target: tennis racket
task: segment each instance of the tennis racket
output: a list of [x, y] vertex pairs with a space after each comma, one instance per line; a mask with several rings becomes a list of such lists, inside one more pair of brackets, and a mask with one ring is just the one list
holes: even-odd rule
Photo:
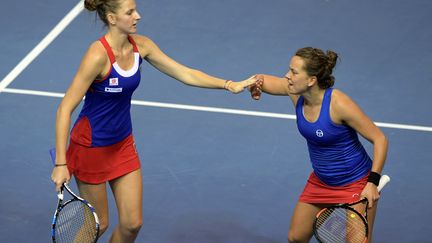
[[[58, 243], [70, 243], [74, 242], [87, 243], [92, 243], [97, 242], [99, 231], [99, 220], [94, 208], [85, 200], [76, 195], [65, 182], [61, 188], [60, 192], [57, 194], [58, 200], [57, 208], [52, 219], [52, 241]], [[64, 191], [68, 192], [70, 199], [66, 200], [65, 197]], [[55, 161], [55, 153], [50, 152], [52, 160]]]
[[[368, 200], [365, 198], [353, 203], [336, 205], [322, 209], [317, 215], [313, 226], [314, 236], [321, 243], [363, 243], [367, 241], [368, 232], [367, 213]], [[378, 187], [378, 191], [381, 191], [384, 186], [390, 181], [390, 177], [386, 175], [383, 175], [380, 180]], [[353, 206], [359, 204], [365, 204], [365, 213], [363, 214], [354, 209]]]

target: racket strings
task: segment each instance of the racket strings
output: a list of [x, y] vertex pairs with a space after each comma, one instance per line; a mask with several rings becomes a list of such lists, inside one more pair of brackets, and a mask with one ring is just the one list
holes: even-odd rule
[[56, 242], [65, 242], [69, 243], [76, 242], [85, 243], [90, 242], [94, 242], [97, 234], [97, 228], [95, 223], [95, 219], [92, 211], [87, 205], [79, 201], [71, 201], [64, 206], [57, 216], [57, 220], [55, 230], [55, 234]]
[[316, 234], [321, 242], [342, 243], [348, 242], [351, 243], [363, 243], [366, 238], [366, 226], [361, 216], [353, 211], [346, 208], [336, 208], [332, 209], [329, 209], [322, 212], [317, 219], [316, 224]]

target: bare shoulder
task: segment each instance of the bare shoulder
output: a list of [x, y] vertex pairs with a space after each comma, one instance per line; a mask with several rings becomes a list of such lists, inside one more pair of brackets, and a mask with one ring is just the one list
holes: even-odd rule
[[355, 105], [354, 101], [345, 93], [338, 89], [333, 89], [331, 100], [332, 102], [332, 106], [334, 106], [336, 108], [346, 108], [352, 105]]
[[108, 55], [104, 47], [100, 41], [96, 41], [91, 44], [90, 45], [86, 53], [85, 57], [86, 61], [90, 62], [97, 65], [102, 65], [109, 61]]
[[332, 93], [331, 106], [331, 110], [332, 118], [337, 122], [350, 120], [351, 117], [356, 116], [363, 113], [359, 106], [356, 103], [352, 98], [345, 93], [337, 89], [334, 89]]
[[146, 43], [152, 40], [148, 37], [143, 35], [136, 34], [132, 34], [130, 35], [138, 45], [141, 45]]
[[156, 46], [154, 42], [148, 37], [143, 35], [134, 34], [130, 36], [134, 39], [134, 40], [137, 45], [137, 46], [142, 57], [143, 57], [147, 56], [152, 49], [153, 48]]
[[108, 70], [110, 65], [110, 61], [107, 53], [104, 47], [100, 41], [95, 41], [89, 46], [83, 58], [78, 72], [80, 77], [84, 76], [86, 80], [93, 80], [98, 77], [104, 76], [104, 75]]

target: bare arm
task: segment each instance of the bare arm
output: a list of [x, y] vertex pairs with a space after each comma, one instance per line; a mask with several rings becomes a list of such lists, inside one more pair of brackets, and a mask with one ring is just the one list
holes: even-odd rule
[[[331, 112], [333, 120], [338, 123], [344, 123], [356, 130], [363, 137], [373, 144], [373, 162], [371, 170], [381, 174], [383, 169], [387, 154], [388, 141], [384, 134], [360, 108], [353, 100], [339, 90], [334, 90], [332, 97]], [[362, 194], [369, 199], [370, 206], [373, 207], [373, 201], [377, 200], [379, 196], [375, 185], [368, 182]]]
[[[99, 43], [93, 43], [90, 47], [85, 55], [77, 72], [72, 82], [60, 104], [57, 111], [56, 122], [56, 164], [66, 164], [66, 151], [71, 122], [71, 116], [76, 107], [78, 106], [92, 82], [99, 76], [109, 61]], [[52, 179], [55, 183], [58, 192], [62, 183], [69, 180], [69, 173], [66, 166], [62, 166], [60, 167], [54, 167], [52, 174]]]
[[226, 83], [227, 80], [215, 77], [207, 74], [201, 71], [190, 68], [178, 63], [161, 51], [157, 45], [153, 41], [146, 37], [137, 35], [133, 37], [137, 40], [141, 54], [149, 63], [162, 72], [173, 78], [189, 85], [198, 87], [220, 89], [225, 88], [235, 93], [241, 92], [246, 87], [256, 82], [254, 76], [241, 82], [232, 82]]
[[264, 92], [272, 95], [289, 96], [291, 99], [294, 105], [295, 105], [298, 99], [298, 95], [294, 95], [289, 93], [288, 88], [288, 82], [286, 78], [269, 75], [262, 74], [258, 74], [256, 75], [257, 79], [257, 83], [251, 87], [251, 91], [253, 99], [259, 99], [260, 97], [261, 92]]

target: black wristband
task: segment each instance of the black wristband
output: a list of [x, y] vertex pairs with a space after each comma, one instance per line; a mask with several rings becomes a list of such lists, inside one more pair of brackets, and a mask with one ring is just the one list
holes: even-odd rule
[[371, 171], [368, 177], [367, 181], [372, 183], [376, 185], [377, 187], [379, 184], [379, 183], [381, 176], [379, 173]]
[[66, 166], [68, 165], [65, 163], [63, 164], [55, 164], [55, 167]]

